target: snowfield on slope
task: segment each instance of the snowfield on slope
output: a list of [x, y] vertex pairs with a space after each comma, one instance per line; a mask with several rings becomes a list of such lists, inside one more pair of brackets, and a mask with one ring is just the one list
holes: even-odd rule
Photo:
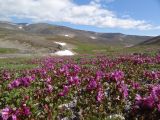
[[54, 53], [55, 55], [62, 56], [71, 56], [75, 55], [72, 51], [68, 50], [60, 50], [62, 51], [58, 51]]
[[66, 46], [66, 43], [62, 42], [53, 42], [62, 46]]
[[67, 49], [61, 50], [54, 53], [52, 55], [65, 56], [72, 56], [76, 54], [74, 53], [70, 50], [68, 50], [72, 48], [68, 48], [67, 43], [63, 42], [53, 42], [60, 45], [63, 47], [65, 47], [63, 46], [67, 47]]

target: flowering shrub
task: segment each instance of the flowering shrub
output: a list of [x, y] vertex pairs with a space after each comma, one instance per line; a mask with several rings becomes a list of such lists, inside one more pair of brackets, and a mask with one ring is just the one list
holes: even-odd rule
[[149, 119], [153, 120], [160, 119], [160, 61], [160, 55], [152, 56], [146, 56], [137, 54], [139, 55], [122, 56], [115, 58], [109, 58], [103, 55], [94, 57], [84, 57], [82, 56], [74, 58], [69, 57], [61, 58], [45, 58], [35, 61], [39, 66], [37, 69], [13, 71], [7, 70], [0, 70], [0, 119], [5, 120], [13, 120], [36, 119], [50, 119], [48, 120], [61, 119], [109, 119], [117, 117], [124, 119], [141, 119], [139, 120]]

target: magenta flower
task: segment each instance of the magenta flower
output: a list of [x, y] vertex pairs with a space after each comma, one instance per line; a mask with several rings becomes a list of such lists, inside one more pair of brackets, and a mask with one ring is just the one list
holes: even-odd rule
[[15, 115], [10, 116], [12, 117], [12, 120], [17, 120], [17, 116]]
[[49, 93], [51, 93], [53, 90], [53, 86], [49, 84], [47, 84], [46, 92], [47, 91]]
[[35, 81], [35, 75], [31, 76], [30, 76], [19, 78], [11, 82], [8, 86], [8, 88], [12, 90], [14, 88], [20, 87], [21, 86], [28, 87], [31, 83], [34, 79]]
[[4, 108], [1, 112], [1, 116], [3, 120], [7, 120], [12, 119], [13, 120], [17, 120], [17, 114], [16, 116], [15, 111], [8, 107]]
[[71, 78], [70, 76], [68, 80], [69, 84], [69, 85], [76, 84], [74, 85], [79, 85], [80, 84], [80, 80], [78, 76], [71, 76]]
[[90, 79], [88, 86], [87, 84], [87, 89], [90, 90], [96, 89], [98, 86], [97, 81], [92, 79], [91, 81]]
[[118, 84], [118, 88], [121, 93], [122, 93], [124, 98], [126, 99], [128, 96], [128, 88], [126, 84], [125, 85], [124, 81], [122, 81]]
[[69, 91], [69, 87], [65, 85], [63, 87], [63, 91], [58, 94], [59, 96], [63, 96], [67, 95]]
[[2, 78], [5, 80], [9, 80], [11, 78], [11, 74], [7, 71], [4, 71], [2, 75]]
[[143, 98], [139, 95], [137, 95], [135, 99], [136, 99], [136, 106], [137, 104], [140, 108], [145, 109], [153, 109], [155, 104], [155, 103], [154, 99], [150, 96], [144, 97]]
[[51, 83], [52, 78], [50, 77], [48, 77], [44, 80], [48, 83]]
[[97, 71], [96, 74], [96, 80], [98, 80], [98, 81], [104, 77], [104, 73], [101, 71]]
[[135, 100], [137, 101], [141, 101], [142, 99], [142, 97], [138, 94], [136, 94]]
[[154, 106], [154, 99], [152, 97], [148, 96], [148, 97], [143, 98], [143, 102], [142, 107], [144, 107], [151, 108], [151, 110]]
[[27, 104], [23, 104], [22, 107], [22, 113], [20, 113], [24, 116], [29, 116], [31, 114], [30, 109], [30, 108], [25, 105]]
[[110, 76], [112, 80], [114, 80], [118, 81], [123, 79], [124, 77], [124, 73], [121, 71], [120, 70], [112, 72]]
[[2, 110], [1, 112], [3, 120], [7, 120], [10, 116], [11, 111], [10, 108], [7, 107], [3, 109]]
[[137, 82], [132, 82], [132, 85], [133, 89], [139, 89], [140, 88], [140, 84]]
[[99, 88], [98, 93], [96, 98], [98, 102], [101, 102], [104, 98], [104, 93], [102, 89], [103, 88]]
[[158, 110], [160, 113], [160, 103], [158, 104], [157, 105]]

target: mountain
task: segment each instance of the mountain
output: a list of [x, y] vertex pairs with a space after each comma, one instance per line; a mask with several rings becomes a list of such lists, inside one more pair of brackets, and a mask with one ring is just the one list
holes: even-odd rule
[[18, 30], [19, 26], [17, 24], [9, 22], [4, 21], [0, 21], [0, 28], [2, 28], [12, 30]]
[[152, 38], [139, 44], [140, 45], [160, 45], [160, 36], [159, 36]]
[[69, 48], [66, 49], [71, 49], [78, 46], [82, 46], [86, 44], [88, 45], [93, 44], [96, 46], [100, 45], [98, 44], [109, 46], [116, 46], [129, 47], [143, 42], [152, 38], [153, 37], [147, 36], [127, 35], [119, 33], [100, 33], [89, 31], [79, 30], [63, 26], [54, 25], [46, 23], [37, 23], [33, 24], [23, 23], [16, 23], [0, 21], [0, 48], [12, 48], [16, 49], [21, 53], [48, 53], [52, 53], [59, 50], [64, 49], [61, 45], [56, 44], [56, 41], [65, 42], [66, 42]]
[[0, 22], [0, 28], [11, 29], [9, 30], [14, 30], [17, 32], [22, 32], [22, 31], [27, 33], [31, 33], [37, 35], [56, 35], [68, 37], [76, 37], [85, 42], [85, 41], [89, 41], [88, 40], [96, 42], [100, 42], [113, 45], [119, 44], [122, 45], [135, 44], [140, 43], [147, 40], [151, 38], [152, 37], [146, 36], [141, 36], [131, 35], [127, 35], [119, 33], [100, 33], [88, 31], [80, 30], [78, 30], [63, 26], [53, 25], [45, 23], [28, 24], [26, 23], [17, 23], [17, 24], [9, 22]]

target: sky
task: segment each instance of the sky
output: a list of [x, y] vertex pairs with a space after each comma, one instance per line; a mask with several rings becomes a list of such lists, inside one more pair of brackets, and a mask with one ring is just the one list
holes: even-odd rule
[[77, 29], [107, 33], [106, 32], [116, 33], [120, 33], [136, 35], [151, 35], [153, 36], [160, 35], [160, 0], [0, 0], [0, 21], [9, 21], [17, 23], [35, 23], [42, 22], [59, 25], [71, 27]]

